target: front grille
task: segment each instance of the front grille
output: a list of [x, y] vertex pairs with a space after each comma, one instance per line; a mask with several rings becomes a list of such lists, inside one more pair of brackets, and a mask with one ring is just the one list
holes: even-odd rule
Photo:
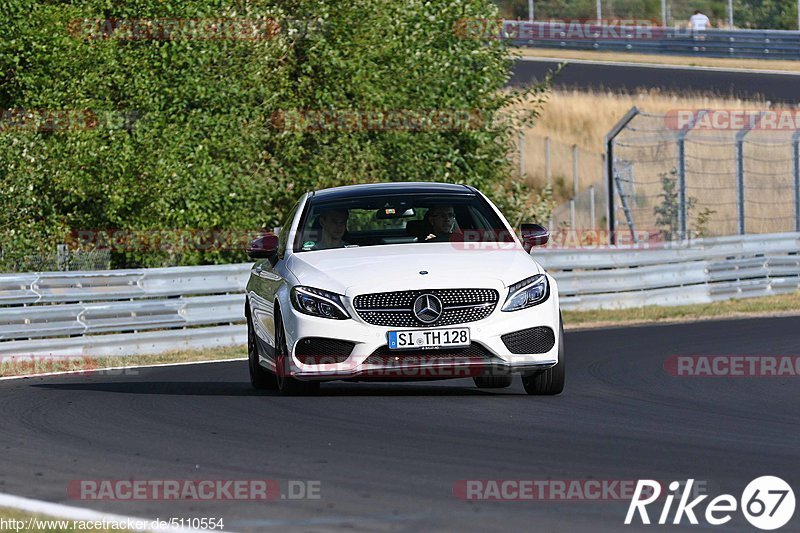
[[[500, 295], [495, 289], [434, 289], [432, 290], [413, 290], [359, 295], [354, 298], [353, 304], [360, 318], [370, 324], [382, 326], [401, 327], [442, 326], [478, 321], [487, 317], [494, 311]], [[423, 294], [430, 294], [440, 299], [443, 305], [442, 314], [438, 320], [426, 323], [419, 320], [413, 314], [413, 306], [416, 299]]]
[[550, 327], [540, 326], [506, 334], [501, 337], [502, 341], [512, 354], [534, 354], [545, 353], [551, 350], [555, 343], [554, 331]]
[[296, 356], [303, 364], [331, 364], [344, 362], [350, 355], [356, 343], [336, 339], [315, 337], [307, 337], [299, 340], [294, 351]]
[[420, 350], [391, 350], [385, 345], [375, 350], [363, 363], [368, 364], [383, 365], [412, 364], [424, 364], [448, 362], [463, 362], [467, 360], [492, 360], [494, 355], [481, 345], [473, 342], [470, 346], [461, 348]]

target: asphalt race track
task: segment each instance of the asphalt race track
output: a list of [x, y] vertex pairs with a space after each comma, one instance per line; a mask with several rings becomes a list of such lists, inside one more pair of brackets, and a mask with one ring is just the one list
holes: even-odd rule
[[[657, 68], [630, 64], [621, 65], [570, 61], [554, 81], [554, 86], [571, 89], [604, 89], [619, 92], [634, 92], [638, 89], [651, 89], [656, 88], [673, 93], [711, 93], [747, 99], [763, 98], [772, 102], [793, 103], [800, 102], [800, 75], [756, 72], [729, 71], [713, 69], [684, 68], [661, 65]], [[516, 61], [510, 85], [527, 85], [543, 79], [549, 70], [553, 70], [560, 64], [558, 60], [540, 59], [533, 60], [529, 59]], [[770, 69], [769, 62], [764, 60], [764, 69]]]
[[[622, 526], [628, 501], [462, 501], [452, 494], [458, 480], [503, 479], [704, 480], [712, 497], [727, 492], [738, 498], [750, 479], [769, 474], [780, 476], [796, 489], [800, 486], [800, 378], [693, 378], [669, 376], [662, 366], [669, 355], [709, 354], [790, 355], [800, 354], [800, 316], [567, 332], [567, 387], [563, 396], [550, 398], [525, 396], [518, 378], [510, 389], [478, 391], [469, 380], [395, 384], [335, 383], [324, 385], [320, 397], [284, 398], [250, 389], [245, 361], [142, 369], [134, 375], [61, 376], [0, 382], [2, 492], [138, 517], [225, 517], [225, 531], [274, 530], [311, 531], [341, 529], [352, 531], [506, 530], [541, 531], [667, 531], [675, 526]], [[254, 502], [77, 501], [66, 498], [67, 481], [78, 479], [210, 479], [320, 480], [320, 500]], [[738, 511], [731, 522], [721, 527], [699, 526], [704, 530], [754, 531]], [[783, 532], [800, 529], [797, 511]], [[660, 513], [660, 506], [650, 513], [654, 521]]]

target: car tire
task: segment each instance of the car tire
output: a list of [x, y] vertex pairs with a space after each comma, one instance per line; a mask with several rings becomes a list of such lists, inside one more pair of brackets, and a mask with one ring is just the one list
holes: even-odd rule
[[286, 341], [285, 331], [279, 314], [276, 313], [275, 330], [276, 330], [275, 341], [276, 388], [280, 394], [288, 396], [311, 395], [316, 394], [320, 388], [320, 383], [315, 381], [301, 381], [289, 376], [289, 370], [288, 349]]
[[546, 370], [527, 375], [522, 376], [523, 387], [528, 395], [558, 395], [563, 391], [565, 380], [564, 336], [563, 333], [563, 322], [560, 315], [559, 320], [559, 337], [558, 360], [556, 365]]
[[473, 377], [475, 385], [479, 388], [491, 389], [496, 388], [504, 388], [509, 387], [512, 383], [512, 375], [506, 376], [477, 376]]
[[248, 313], [247, 320], [247, 332], [248, 362], [251, 385], [256, 389], [277, 390], [277, 382], [275, 374], [271, 373], [260, 365], [256, 337], [254, 328], [251, 318]]

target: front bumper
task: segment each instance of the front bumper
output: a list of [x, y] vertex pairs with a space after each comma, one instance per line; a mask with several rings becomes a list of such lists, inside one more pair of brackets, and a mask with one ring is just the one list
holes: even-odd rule
[[[333, 320], [314, 317], [297, 312], [291, 305], [282, 306], [282, 316], [291, 355], [289, 374], [299, 380], [337, 380], [341, 379], [378, 380], [444, 379], [484, 375], [500, 375], [512, 373], [532, 373], [552, 367], [558, 362], [561, 341], [559, 333], [560, 319], [557, 288], [554, 279], [550, 278], [551, 288], [548, 300], [528, 309], [512, 312], [502, 312], [499, 304], [486, 319], [447, 327], [469, 327], [472, 344], [482, 357], [463, 357], [458, 354], [448, 357], [437, 357], [437, 351], [393, 352], [386, 350], [388, 331], [414, 329], [371, 325], [361, 320], [350, 305], [346, 305], [353, 319], [348, 320]], [[354, 345], [348, 356], [339, 362], [332, 363], [321, 357], [322, 364], [306, 364], [297, 355], [298, 341], [309, 337], [332, 338], [350, 342]], [[543, 353], [529, 354], [510, 353], [501, 337], [506, 334], [530, 328], [536, 326], [546, 326], [554, 330], [555, 342], [551, 349]], [[379, 363], [374, 362], [376, 353], [381, 354]]]

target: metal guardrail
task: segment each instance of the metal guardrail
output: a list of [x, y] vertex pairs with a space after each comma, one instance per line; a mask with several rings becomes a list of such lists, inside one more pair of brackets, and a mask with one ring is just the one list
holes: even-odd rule
[[244, 322], [244, 291], [251, 264], [105, 271], [57, 272], [0, 275], [0, 355], [128, 355], [154, 353], [180, 349], [213, 347], [246, 343], [246, 331], [240, 324]]
[[723, 237], [671, 244], [663, 248], [640, 249], [624, 247], [590, 250], [535, 250], [534, 255], [558, 281], [562, 308], [572, 310], [627, 308], [651, 305], [677, 305], [707, 303], [727, 299], [790, 293], [800, 290], [800, 233], [772, 234]]
[[[53, 356], [91, 355], [96, 356], [148, 354], [181, 349], [209, 348], [246, 343], [243, 309], [244, 289], [251, 264], [110, 271], [13, 274], [0, 275], [0, 355]], [[718, 300], [794, 292], [800, 289], [800, 233], [724, 237], [671, 244], [661, 248], [641, 249], [619, 247], [612, 249], [535, 249], [534, 255], [557, 279], [563, 309], [621, 308], [648, 305], [671, 305], [714, 302]]]
[[614, 27], [564, 22], [532, 22], [525, 20], [504, 20], [502, 26], [502, 37], [515, 46], [528, 47], [555, 48], [569, 50], [592, 50], [674, 55], [687, 55], [701, 57], [720, 57], [766, 59], [800, 59], [800, 32], [781, 30], [732, 30], [710, 29], [694, 33], [687, 28], [667, 27]]

